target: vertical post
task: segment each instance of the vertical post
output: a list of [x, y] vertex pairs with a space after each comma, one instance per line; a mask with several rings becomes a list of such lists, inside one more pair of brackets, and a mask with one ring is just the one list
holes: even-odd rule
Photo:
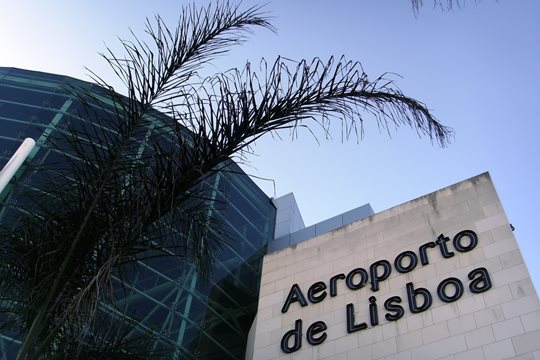
[[4, 189], [28, 156], [32, 150], [35, 146], [36, 142], [31, 138], [26, 138], [0, 172], [0, 195]]

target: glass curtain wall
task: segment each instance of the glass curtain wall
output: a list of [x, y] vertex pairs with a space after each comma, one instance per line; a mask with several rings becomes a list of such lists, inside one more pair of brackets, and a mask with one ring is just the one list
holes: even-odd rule
[[[132, 331], [134, 336], [150, 332], [155, 335], [154, 348], [175, 348], [171, 358], [188, 359], [243, 359], [248, 332], [256, 312], [262, 259], [268, 242], [273, 236], [275, 216], [275, 209], [270, 200], [234, 162], [229, 163], [226, 170], [211, 176], [212, 196], [217, 205], [210, 210], [227, 235], [210, 278], [201, 277], [192, 265], [173, 257], [163, 257], [142, 261], [127, 274], [127, 286], [118, 288], [118, 300], [114, 307], [102, 303], [102, 310], [112, 317], [132, 319], [137, 325]], [[83, 88], [99, 94], [100, 88], [95, 85], [67, 77], [11, 68], [0, 68], [0, 167], [5, 165], [25, 137], [31, 137], [38, 143], [26, 162], [0, 197], [0, 222], [8, 221], [10, 209], [22, 198], [21, 194], [39, 190], [40, 181], [34, 169], [40, 165], [61, 163], [63, 156], [62, 150], [48, 147], [47, 138], [68, 125], [76, 126], [89, 120], [79, 117], [81, 104], [70, 91], [70, 87]], [[0, 334], [0, 359], [12, 359], [17, 352], [20, 341], [9, 334]]]

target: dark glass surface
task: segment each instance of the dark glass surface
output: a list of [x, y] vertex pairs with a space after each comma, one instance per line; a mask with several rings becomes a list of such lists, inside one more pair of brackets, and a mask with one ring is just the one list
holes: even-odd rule
[[[157, 335], [156, 348], [175, 348], [173, 359], [243, 359], [249, 330], [256, 312], [262, 259], [267, 243], [273, 236], [275, 209], [266, 195], [233, 163], [229, 163], [226, 170], [209, 180], [217, 191], [214, 212], [226, 234], [214, 235], [223, 245], [211, 277], [205, 280], [195, 271], [193, 265], [173, 257], [145, 260], [132, 270], [126, 272], [127, 286], [114, 288], [117, 299], [116, 309], [122, 309], [121, 313], [104, 303], [103, 308], [114, 316], [135, 319], [139, 323], [132, 336], [150, 331]], [[66, 172], [64, 153], [50, 149], [44, 135], [59, 136], [61, 131], [75, 130], [83, 137], [93, 137], [100, 128], [94, 126], [98, 117], [104, 127], [112, 113], [110, 109], [96, 109], [93, 115], [85, 114], [76, 98], [65, 89], [68, 84], [102, 93], [98, 87], [66, 77], [9, 68], [0, 68], [0, 160], [5, 162], [26, 136], [42, 140], [33, 154], [31, 163], [25, 164], [0, 200], [0, 221], [9, 218], [10, 205], [25, 199], [24, 195], [41, 188], [42, 184], [39, 176], [35, 176], [35, 169], [41, 165], [59, 172]], [[17, 341], [0, 333], [0, 360], [11, 359], [18, 346]], [[170, 121], [156, 113], [156, 125], [152, 131], [161, 139], [172, 138], [159, 133], [159, 121]], [[143, 156], [151, 155], [152, 149], [146, 147], [142, 152]]]

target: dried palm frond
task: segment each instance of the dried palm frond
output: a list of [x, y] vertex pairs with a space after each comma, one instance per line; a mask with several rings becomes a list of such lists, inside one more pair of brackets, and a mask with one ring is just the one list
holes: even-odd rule
[[29, 194], [11, 221], [0, 225], [0, 316], [5, 316], [8, 328], [24, 339], [19, 355], [21, 359], [35, 359], [41, 356], [83, 356], [114, 344], [123, 345], [120, 339], [110, 339], [99, 322], [101, 303], [116, 307], [115, 276], [122, 283], [127, 268], [154, 256], [176, 256], [193, 262], [201, 274], [210, 274], [215, 256], [228, 238], [213, 214], [222, 204], [213, 195], [213, 176], [229, 169], [231, 158], [242, 155], [260, 136], [280, 130], [318, 127], [328, 134], [334, 121], [340, 121], [343, 138], [352, 135], [362, 138], [364, 121], [373, 120], [384, 131], [405, 125], [442, 146], [451, 139], [452, 130], [438, 122], [424, 104], [405, 95], [384, 75], [370, 81], [359, 63], [344, 58], [293, 62], [279, 58], [269, 66], [263, 61], [260, 71], [254, 71], [249, 63], [240, 69], [200, 78], [196, 72], [216, 56], [226, 53], [230, 46], [242, 42], [246, 32], [255, 26], [273, 29], [258, 6], [244, 11], [225, 2], [200, 10], [187, 6], [175, 30], [168, 28], [160, 17], [146, 23], [147, 42], [135, 36], [130, 40], [121, 40], [125, 54], [119, 57], [109, 50], [104, 57], [125, 86], [125, 96], [120, 95], [98, 76], [93, 75], [100, 88], [72, 88], [81, 106], [78, 110], [79, 123], [60, 128], [48, 146], [65, 154], [60, 162], [41, 172], [43, 186], [40, 193]]

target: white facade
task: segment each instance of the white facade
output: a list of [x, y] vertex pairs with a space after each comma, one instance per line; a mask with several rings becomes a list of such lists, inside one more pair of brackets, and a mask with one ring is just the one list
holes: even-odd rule
[[540, 304], [507, 219], [489, 176], [485, 173], [475, 177], [268, 255], [264, 259], [258, 314], [252, 331], [255, 341], [249, 353], [255, 360], [278, 359], [501, 359], [509, 358], [540, 359]]

